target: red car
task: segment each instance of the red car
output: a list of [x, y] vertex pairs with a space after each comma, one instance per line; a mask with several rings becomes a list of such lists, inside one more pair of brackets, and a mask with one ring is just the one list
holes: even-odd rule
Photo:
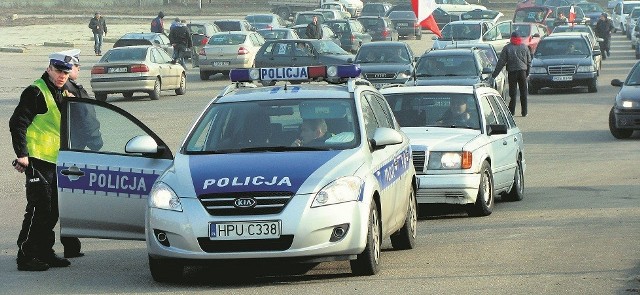
[[[496, 26], [502, 36], [502, 40], [509, 40], [512, 32], [517, 31], [522, 39], [522, 43], [526, 45], [530, 50], [532, 54], [534, 53], [540, 40], [549, 34], [548, 28], [544, 25], [539, 23], [519, 22], [508, 21], [504, 21], [497, 24]], [[495, 46], [498, 48], [500, 46]]]

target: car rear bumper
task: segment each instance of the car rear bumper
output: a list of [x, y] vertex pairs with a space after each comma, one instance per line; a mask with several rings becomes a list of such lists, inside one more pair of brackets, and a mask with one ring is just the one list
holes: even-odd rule
[[110, 78], [99, 78], [91, 79], [90, 83], [92, 88], [93, 92], [114, 93], [128, 92], [133, 91], [153, 91], [156, 79], [156, 77], [148, 76], [144, 76], [142, 77], [132, 77]]
[[236, 68], [251, 68], [253, 65], [253, 60], [245, 59], [207, 59], [200, 57], [198, 61], [199, 65], [201, 71], [229, 71]]
[[419, 186], [416, 194], [418, 204], [436, 203], [447, 204], [466, 204], [475, 203], [477, 197], [480, 180], [480, 174], [450, 174], [448, 175], [418, 175]]

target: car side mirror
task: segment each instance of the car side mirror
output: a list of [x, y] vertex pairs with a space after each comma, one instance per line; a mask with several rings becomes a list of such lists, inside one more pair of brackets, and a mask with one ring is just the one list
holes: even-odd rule
[[534, 38], [540, 38], [540, 34], [538, 33], [536, 33], [531, 36]]
[[354, 58], [348, 58], [347, 61], [347, 63], [352, 64], [354, 62], [353, 59]]
[[490, 124], [488, 127], [487, 133], [489, 136], [494, 135], [507, 134], [507, 125], [505, 124]]
[[482, 74], [491, 74], [493, 73], [493, 69], [489, 67], [484, 67], [482, 70]]
[[617, 79], [613, 79], [611, 82], [611, 85], [614, 86], [620, 87], [623, 86], [623, 82], [621, 80]]
[[[604, 39], [602, 38], [596, 38], [596, 41], [599, 42], [604, 42]], [[636, 37], [640, 37], [640, 33], [639, 35], [637, 32]]]
[[397, 131], [393, 129], [384, 127], [380, 127], [375, 130], [373, 137], [370, 141], [373, 149], [376, 150], [381, 149], [388, 145], [392, 145], [402, 143], [403, 141], [402, 135]]
[[597, 56], [601, 55], [601, 50], [597, 49], [595, 51], [594, 49], [592, 54], [594, 57]]
[[125, 152], [128, 153], [155, 154], [158, 154], [163, 150], [150, 135], [140, 135], [136, 136], [129, 140], [125, 146]]

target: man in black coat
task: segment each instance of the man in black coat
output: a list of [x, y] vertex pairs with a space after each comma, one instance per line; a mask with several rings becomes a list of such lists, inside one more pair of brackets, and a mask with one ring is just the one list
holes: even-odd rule
[[186, 20], [181, 20], [181, 23], [172, 29], [170, 31], [169, 38], [172, 45], [174, 49], [173, 57], [174, 61], [180, 63], [186, 70], [186, 66], [184, 58], [187, 54], [192, 46], [191, 32], [190, 31], [186, 24]]
[[96, 55], [102, 55], [101, 51], [101, 47], [103, 42], [103, 36], [107, 34], [107, 28], [106, 23], [104, 19], [99, 12], [96, 12], [94, 16], [90, 21], [88, 27], [91, 29], [94, 36], [94, 50]]
[[322, 29], [321, 24], [318, 23], [318, 19], [317, 16], [313, 16], [312, 21], [312, 22], [308, 24], [305, 33], [306, 38], [309, 39], [322, 39]]
[[605, 59], [610, 56], [610, 45], [611, 33], [614, 29], [612, 21], [608, 18], [608, 14], [604, 11], [599, 18], [598, 22], [596, 24], [595, 28], [595, 32], [596, 36], [604, 40], [599, 44], [602, 51], [602, 59]]

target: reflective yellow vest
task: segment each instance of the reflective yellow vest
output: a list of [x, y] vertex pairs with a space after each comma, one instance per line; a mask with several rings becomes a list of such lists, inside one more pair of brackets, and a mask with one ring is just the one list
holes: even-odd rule
[[39, 88], [44, 97], [47, 108], [47, 113], [36, 115], [27, 130], [26, 135], [27, 146], [30, 157], [34, 157], [47, 162], [56, 163], [57, 158], [60, 146], [60, 133], [61, 115], [52, 94], [43, 79], [38, 79], [32, 84]]

